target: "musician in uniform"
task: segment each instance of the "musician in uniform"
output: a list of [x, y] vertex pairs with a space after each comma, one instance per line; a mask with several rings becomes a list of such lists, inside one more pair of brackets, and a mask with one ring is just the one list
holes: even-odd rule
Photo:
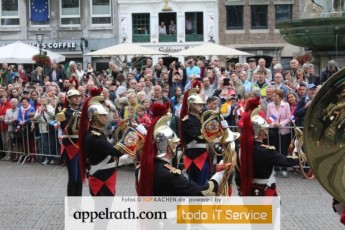
[[275, 166], [282, 167], [292, 167], [298, 164], [298, 159], [289, 158], [277, 152], [274, 147], [263, 144], [264, 139], [266, 139], [268, 134], [268, 128], [269, 126], [265, 119], [260, 114], [260, 99], [257, 97], [248, 100], [245, 111], [243, 114], [239, 124], [242, 130], [240, 140], [240, 196], [247, 196], [251, 195], [256, 196], [277, 196], [276, 183], [273, 167]]
[[[224, 170], [222, 170], [214, 175], [208, 182], [203, 185], [201, 185], [189, 180], [181, 174], [180, 170], [175, 168], [171, 165], [171, 161], [176, 153], [176, 148], [179, 144], [179, 140], [173, 130], [169, 126], [169, 122], [172, 116], [167, 116], [167, 107], [163, 107], [166, 105], [154, 103], [153, 108], [153, 120], [148, 130], [143, 150], [142, 160], [136, 171], [137, 191], [139, 196], [192, 196], [215, 195], [223, 178]], [[226, 167], [221, 168], [225, 169]]]
[[61, 112], [56, 115], [56, 119], [60, 124], [61, 129], [63, 133], [63, 137], [62, 142], [61, 151], [66, 163], [68, 173], [67, 196], [82, 196], [82, 182], [80, 174], [79, 161], [79, 154], [78, 131], [78, 125], [81, 112], [79, 107], [81, 100], [81, 96], [80, 92], [75, 88], [78, 87], [78, 82], [75, 77], [70, 80], [70, 84], [69, 89], [66, 95], [65, 108]]
[[82, 176], [82, 181], [87, 176], [91, 196], [115, 196], [116, 178], [116, 168], [118, 160], [122, 153], [116, 149], [108, 140], [104, 132], [106, 126], [108, 122], [108, 113], [103, 105], [104, 99], [100, 94], [102, 89], [93, 88], [90, 92], [90, 96], [84, 103], [82, 110], [82, 115], [80, 121], [79, 133], [80, 139], [81, 170]]
[[188, 108], [188, 114], [182, 120], [182, 133], [183, 141], [185, 149], [184, 164], [190, 180], [191, 180], [202, 186], [205, 184], [209, 176], [210, 168], [210, 158], [206, 148], [206, 141], [202, 138], [200, 116], [202, 112], [203, 106], [205, 104], [199, 95], [190, 95], [187, 102]]

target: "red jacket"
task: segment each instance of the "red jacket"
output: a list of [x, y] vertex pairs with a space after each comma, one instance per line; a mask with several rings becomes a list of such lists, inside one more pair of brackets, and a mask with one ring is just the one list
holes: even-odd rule
[[[6, 114], [7, 109], [10, 109], [11, 107], [11, 105], [9, 101], [8, 101], [4, 104], [0, 104], [0, 116], [5, 116]], [[6, 130], [8, 129], [8, 125], [6, 124], [5, 123], [3, 119], [1, 122], [0, 120], [0, 130]]]

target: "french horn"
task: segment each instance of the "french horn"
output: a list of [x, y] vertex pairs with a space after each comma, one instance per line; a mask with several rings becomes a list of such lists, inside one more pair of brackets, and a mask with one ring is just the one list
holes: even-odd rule
[[306, 152], [309, 164], [316, 178], [325, 189], [337, 200], [345, 205], [345, 131], [345, 69], [342, 69], [327, 80], [317, 93], [311, 103], [307, 111], [304, 122], [304, 134], [303, 136], [305, 152]]
[[114, 138], [115, 148], [124, 154], [127, 154], [134, 159], [136, 159], [136, 156], [137, 152], [141, 150], [144, 144], [145, 138], [145, 136], [140, 132], [136, 129], [137, 124], [132, 124], [132, 123], [128, 121], [124, 123], [118, 126], [118, 127], [114, 132]]
[[294, 121], [293, 120], [294, 128], [294, 138], [295, 148], [292, 154], [292, 158], [295, 158], [299, 160], [299, 165], [301, 172], [304, 177], [308, 179], [312, 179], [314, 178], [314, 174], [312, 172], [310, 168], [307, 172], [306, 174], [305, 170], [305, 166], [307, 163], [307, 157], [303, 150], [303, 132], [300, 128], [296, 126]]
[[[228, 189], [228, 183], [228, 179], [231, 174], [235, 168], [237, 155], [235, 149], [235, 145], [234, 141], [239, 138], [240, 134], [236, 132], [232, 132], [229, 127], [225, 128], [223, 127], [222, 123], [226, 122], [220, 114], [215, 111], [207, 110], [202, 115], [200, 120], [202, 125], [201, 130], [202, 135], [212, 149], [215, 154], [219, 156], [223, 156], [223, 164], [227, 166], [225, 170], [224, 176], [219, 188], [217, 195], [227, 195]], [[214, 149], [215, 144], [222, 150], [221, 153]]]

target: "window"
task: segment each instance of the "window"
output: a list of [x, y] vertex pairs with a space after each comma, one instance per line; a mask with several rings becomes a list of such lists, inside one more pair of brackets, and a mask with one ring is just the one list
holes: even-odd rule
[[30, 0], [30, 22], [31, 26], [49, 26], [50, 22], [49, 17], [49, 11], [50, 13], [49, 6], [49, 1], [47, 0]]
[[176, 13], [159, 13], [159, 24], [158, 28], [159, 38], [159, 42], [176, 42], [177, 40], [177, 35], [176, 37], [177, 32], [176, 17]]
[[91, 23], [94, 24], [111, 24], [111, 11], [110, 0], [92, 0], [92, 4], [91, 9], [92, 14]]
[[266, 5], [251, 5], [251, 28], [254, 29], [267, 29], [268, 27], [268, 20], [267, 16], [268, 12], [268, 6]]
[[292, 19], [292, 5], [288, 4], [283, 4], [285, 5], [275, 5], [275, 14], [276, 22], [290, 20]]
[[136, 14], [133, 14], [132, 17], [132, 24], [133, 36], [132, 41], [135, 42], [150, 42], [150, 14], [148, 13], [140, 13]]
[[233, 29], [243, 29], [243, 6], [226, 6], [226, 25], [226, 29], [230, 30]]
[[61, 15], [61, 25], [67, 26], [68, 25], [80, 25], [80, 4], [79, 0], [61, 0], [61, 11], [60, 9]]
[[204, 28], [203, 17], [203, 12], [189, 12], [185, 13], [185, 25], [186, 41], [202, 41], [204, 40], [203, 33]]
[[18, 0], [2, 0], [1, 3], [1, 14], [0, 12], [1, 18], [1, 26], [14, 26], [19, 25]]

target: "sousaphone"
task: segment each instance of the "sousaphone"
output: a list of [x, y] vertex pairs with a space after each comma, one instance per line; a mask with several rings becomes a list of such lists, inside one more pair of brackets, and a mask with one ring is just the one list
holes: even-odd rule
[[307, 110], [304, 123], [304, 146], [307, 156], [309, 164], [316, 178], [325, 189], [337, 200], [345, 204], [345, 123], [345, 68], [335, 74], [330, 78], [326, 82], [315, 96], [311, 104]]

